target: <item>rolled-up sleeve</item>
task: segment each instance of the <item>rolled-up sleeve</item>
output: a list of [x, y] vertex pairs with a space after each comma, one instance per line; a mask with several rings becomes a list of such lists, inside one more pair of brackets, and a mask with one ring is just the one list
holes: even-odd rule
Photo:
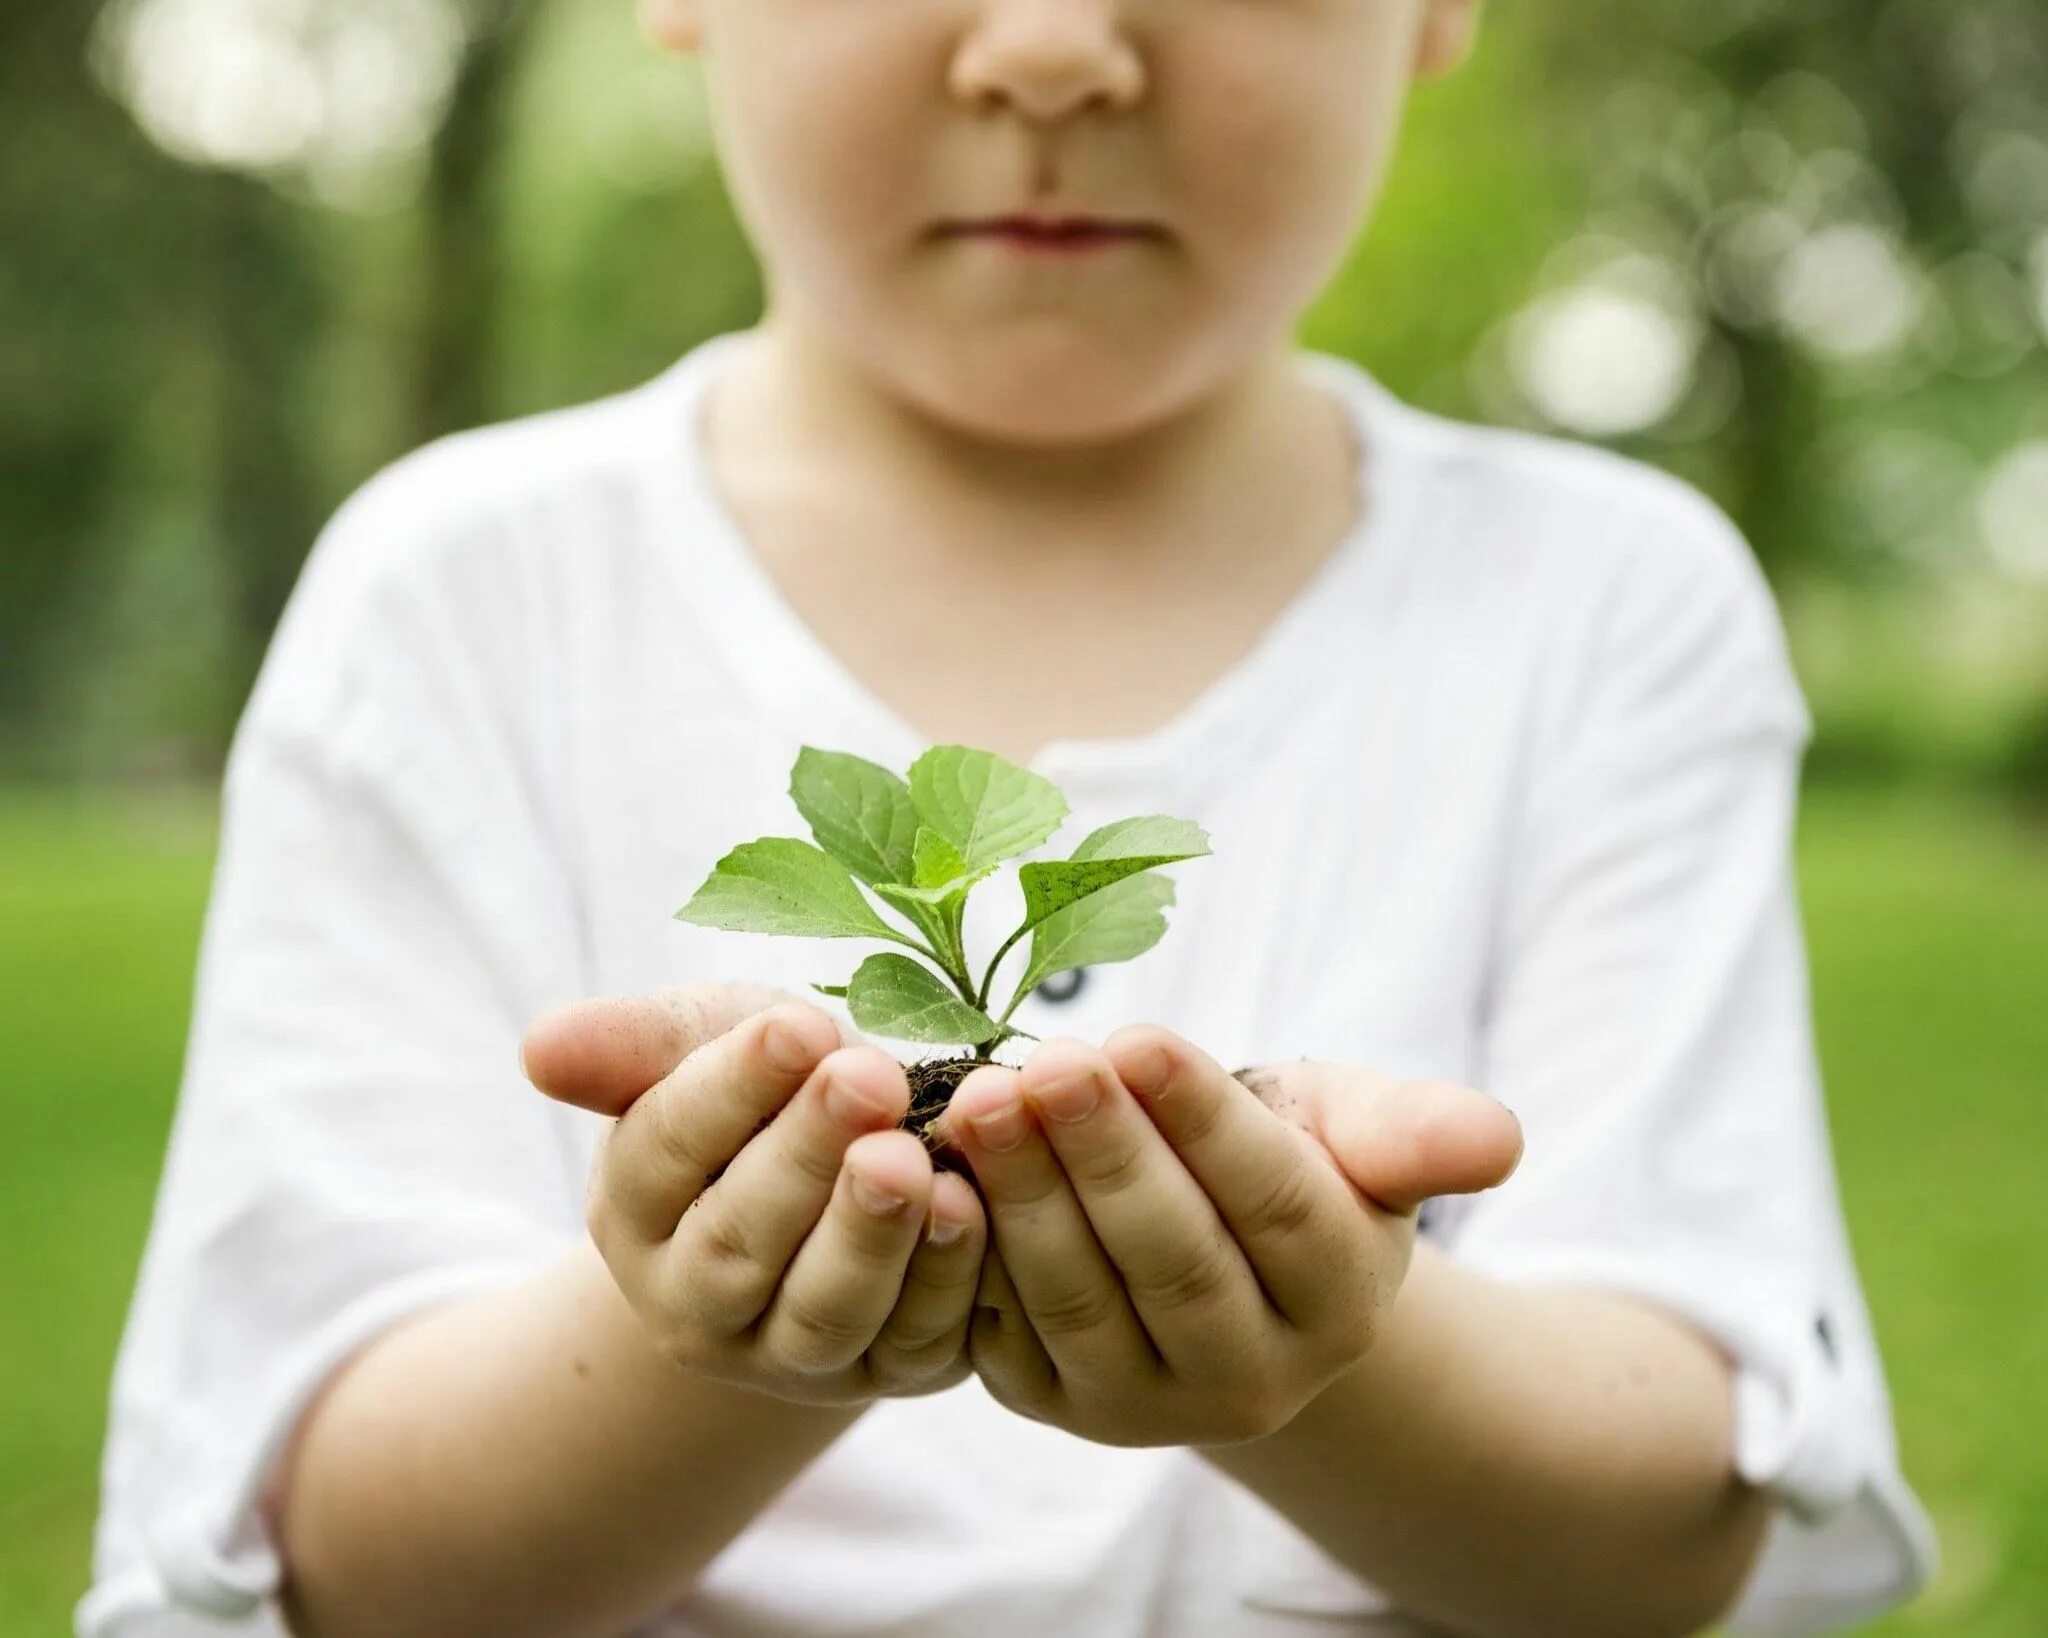
[[1812, 728], [1773, 602], [1744, 540], [1701, 498], [1637, 544], [1597, 615], [1599, 638], [1538, 702], [1518, 827], [1510, 846], [1482, 1024], [1479, 1083], [1511, 1107], [1525, 1126], [1526, 1158], [1507, 1186], [1451, 1207], [1445, 1235], [1460, 1261], [1503, 1278], [1597, 1286], [1651, 1299], [1712, 1335], [1735, 1361], [1735, 1468], [1781, 1503], [1765, 1556], [1734, 1619], [1734, 1631], [1807, 1632], [1854, 1621], [1910, 1595], [1931, 1573], [1932, 1533], [1897, 1470], [1886, 1387], [1842, 1223], [1811, 1030], [1808, 971], [1791, 851], [1800, 762]]
[[235, 739], [224, 784], [222, 826], [172, 1143], [113, 1384], [93, 1582], [76, 1615], [86, 1638], [279, 1633], [277, 1553], [262, 1524], [261, 1491], [301, 1412], [340, 1363], [403, 1315], [532, 1272], [581, 1233], [581, 1179], [571, 1173], [562, 1120], [520, 1076], [516, 1047], [526, 1019], [577, 990], [578, 950], [573, 895], [515, 734], [493, 716], [468, 638], [421, 591], [414, 572], [456, 573], [418, 533], [416, 480], [385, 478], [340, 513], [309, 559]]

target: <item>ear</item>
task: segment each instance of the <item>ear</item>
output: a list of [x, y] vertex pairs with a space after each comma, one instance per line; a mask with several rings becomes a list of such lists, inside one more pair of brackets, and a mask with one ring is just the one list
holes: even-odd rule
[[699, 0], [638, 0], [642, 32], [661, 50], [677, 55], [693, 55], [701, 46], [703, 32]]
[[1470, 53], [1475, 35], [1481, 0], [1423, 0], [1424, 13], [1418, 34], [1414, 76], [1418, 79], [1432, 79], [1447, 74], [1460, 65]]

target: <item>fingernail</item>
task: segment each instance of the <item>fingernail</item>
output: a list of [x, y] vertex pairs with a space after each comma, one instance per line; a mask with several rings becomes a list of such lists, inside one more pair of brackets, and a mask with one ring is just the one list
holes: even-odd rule
[[807, 1069], [812, 1061], [812, 1054], [800, 1033], [788, 1022], [776, 1021], [769, 1024], [764, 1031], [762, 1049], [765, 1058], [775, 1069], [788, 1073], [794, 1073]]
[[1144, 1048], [1123, 1062], [1120, 1069], [1120, 1075], [1126, 1086], [1134, 1093], [1146, 1095], [1156, 1094], [1164, 1088], [1171, 1072], [1171, 1060], [1166, 1051], [1155, 1044]]
[[968, 1118], [980, 1143], [988, 1149], [1002, 1151], [1014, 1148], [1023, 1141], [1027, 1130], [1027, 1118], [1020, 1104], [1014, 1098], [1003, 1105]]
[[857, 1172], [852, 1172], [850, 1186], [855, 1202], [863, 1209], [874, 1216], [887, 1217], [901, 1210], [906, 1203], [905, 1197], [893, 1193], [870, 1182]]
[[839, 1075], [827, 1072], [822, 1095], [827, 1111], [841, 1123], [865, 1129], [879, 1120], [887, 1119], [887, 1112], [875, 1106]]
[[1096, 1076], [1091, 1069], [1081, 1069], [1069, 1073], [1033, 1090], [1032, 1098], [1051, 1118], [1063, 1122], [1074, 1122], [1083, 1119], [1096, 1108], [1100, 1100], [1100, 1086]]
[[955, 1243], [965, 1235], [967, 1228], [965, 1223], [943, 1218], [934, 1218], [930, 1224], [927, 1235], [928, 1241], [935, 1245], [947, 1245]]

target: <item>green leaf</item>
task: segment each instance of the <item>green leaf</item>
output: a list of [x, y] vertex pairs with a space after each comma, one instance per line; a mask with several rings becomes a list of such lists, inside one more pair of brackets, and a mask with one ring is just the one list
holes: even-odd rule
[[843, 998], [847, 996], [849, 987], [845, 985], [832, 985], [818, 984], [814, 982], [811, 987], [820, 993], [830, 996]]
[[1175, 901], [1173, 881], [1158, 874], [1137, 874], [1120, 880], [1058, 910], [1037, 925], [1032, 934], [1030, 961], [1016, 993], [1025, 995], [1047, 976], [1076, 967], [1128, 960], [1150, 949], [1165, 932], [1164, 907]]
[[996, 867], [990, 866], [975, 876], [929, 888], [916, 888], [893, 883], [874, 883], [875, 894], [915, 917], [923, 910], [945, 909], [955, 897], [964, 898], [966, 890]]
[[739, 845], [725, 855], [676, 918], [720, 929], [805, 936], [901, 938], [865, 899], [846, 867], [809, 843], [796, 838], [770, 837]]
[[921, 906], [951, 911], [956, 902], [964, 901], [968, 891], [997, 868], [993, 862], [969, 873], [956, 847], [935, 832], [921, 827], [917, 835], [913, 873], [917, 884], [877, 883], [874, 890], [889, 902], [915, 916]]
[[1206, 832], [1192, 822], [1164, 816], [1143, 816], [1118, 821], [1095, 830], [1077, 846], [1069, 860], [1025, 863], [1019, 871], [1026, 906], [1025, 927], [1033, 926], [1072, 903], [1143, 870], [1210, 853]]
[[920, 825], [916, 833], [913, 851], [913, 884], [920, 888], [940, 887], [967, 873], [967, 866], [958, 849], [941, 835], [927, 827]]
[[803, 746], [792, 770], [789, 793], [820, 847], [867, 883], [911, 881], [914, 864], [913, 844], [920, 823], [907, 783], [889, 769], [857, 756]]
[[871, 1033], [909, 1041], [978, 1045], [996, 1036], [1001, 1028], [984, 1013], [961, 999], [929, 968], [907, 956], [887, 952], [868, 957], [855, 972], [848, 988], [849, 1007], [858, 1026]]
[[1051, 782], [988, 751], [956, 745], [928, 748], [909, 769], [909, 792], [920, 818], [958, 851], [970, 872], [1035, 848], [1057, 829], [1069, 812], [1065, 799]]

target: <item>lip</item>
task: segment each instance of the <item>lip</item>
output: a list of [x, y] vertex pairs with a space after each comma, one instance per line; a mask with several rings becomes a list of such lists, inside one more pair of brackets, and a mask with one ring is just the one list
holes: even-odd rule
[[940, 231], [948, 237], [986, 239], [1022, 251], [1071, 254], [1098, 251], [1126, 244], [1156, 240], [1164, 236], [1158, 226], [1146, 222], [1081, 214], [1053, 215], [1018, 213], [996, 217], [945, 223]]

